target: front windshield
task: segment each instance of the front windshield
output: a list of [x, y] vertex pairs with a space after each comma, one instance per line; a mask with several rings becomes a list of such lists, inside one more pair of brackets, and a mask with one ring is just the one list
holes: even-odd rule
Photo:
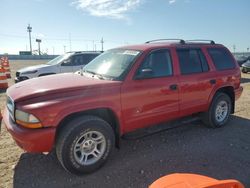
[[55, 65], [61, 62], [69, 57], [72, 53], [67, 53], [63, 55], [61, 55], [53, 59], [47, 63], [45, 64], [50, 65]]
[[89, 63], [83, 69], [84, 72], [95, 74], [114, 79], [119, 79], [126, 71], [130, 65], [134, 62], [135, 58], [139, 55], [140, 51], [123, 49], [112, 49], [114, 50], [109, 50], [100, 55]]

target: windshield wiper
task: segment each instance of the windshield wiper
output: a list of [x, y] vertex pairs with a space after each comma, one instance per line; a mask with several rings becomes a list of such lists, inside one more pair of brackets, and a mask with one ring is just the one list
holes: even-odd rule
[[84, 70], [83, 69], [84, 72], [92, 74], [92, 77], [96, 76], [97, 77], [102, 80], [105, 80], [106, 77], [105, 77], [101, 74], [96, 73], [92, 71]]

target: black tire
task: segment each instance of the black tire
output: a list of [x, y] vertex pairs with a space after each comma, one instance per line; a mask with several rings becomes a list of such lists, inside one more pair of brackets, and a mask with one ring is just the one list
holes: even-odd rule
[[[218, 92], [214, 97], [211, 104], [209, 109], [208, 111], [203, 113], [202, 115], [202, 119], [205, 125], [212, 128], [218, 128], [223, 126], [228, 122], [230, 114], [231, 114], [232, 104], [231, 98], [226, 94], [224, 93]], [[217, 105], [222, 101], [226, 102], [228, 106], [228, 110], [226, 114], [225, 119], [222, 121], [218, 121], [216, 117], [216, 111]]]
[[248, 71], [244, 68], [242, 68], [242, 73], [247, 73]]
[[[75, 119], [67, 123], [67, 124], [60, 132], [57, 137], [56, 144], [56, 151], [57, 157], [61, 164], [65, 169], [71, 173], [79, 175], [93, 172], [100, 168], [107, 160], [114, 148], [115, 138], [113, 130], [109, 124], [104, 120], [94, 116], [84, 116]], [[104, 152], [96, 162], [92, 164], [85, 165], [78, 162], [76, 157], [76, 153], [74, 149], [79, 139], [88, 133], [93, 131], [100, 133], [103, 135], [105, 142], [105, 149], [101, 150]], [[81, 148], [83, 147], [81, 144]]]
[[46, 76], [51, 75], [57, 74], [55, 73], [45, 73], [43, 74], [38, 75], [38, 77]]

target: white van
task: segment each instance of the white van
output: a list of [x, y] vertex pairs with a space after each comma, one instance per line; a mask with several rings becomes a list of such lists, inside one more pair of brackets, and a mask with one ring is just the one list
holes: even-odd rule
[[54, 74], [71, 72], [75, 72], [81, 69], [82, 68], [96, 57], [102, 53], [100, 52], [69, 52], [65, 54], [60, 56], [59, 56], [45, 64], [27, 67], [19, 70], [16, 73], [15, 83], [25, 80], [37, 77], [49, 75]]

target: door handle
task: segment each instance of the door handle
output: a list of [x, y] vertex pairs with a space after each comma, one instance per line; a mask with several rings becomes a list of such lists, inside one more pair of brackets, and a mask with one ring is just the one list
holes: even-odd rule
[[178, 89], [178, 85], [176, 84], [172, 84], [174, 85], [170, 85], [169, 89], [170, 87], [170, 90], [177, 90]]
[[212, 85], [216, 84], [216, 80], [215, 79], [211, 79], [213, 80], [210, 80], [210, 82]]

